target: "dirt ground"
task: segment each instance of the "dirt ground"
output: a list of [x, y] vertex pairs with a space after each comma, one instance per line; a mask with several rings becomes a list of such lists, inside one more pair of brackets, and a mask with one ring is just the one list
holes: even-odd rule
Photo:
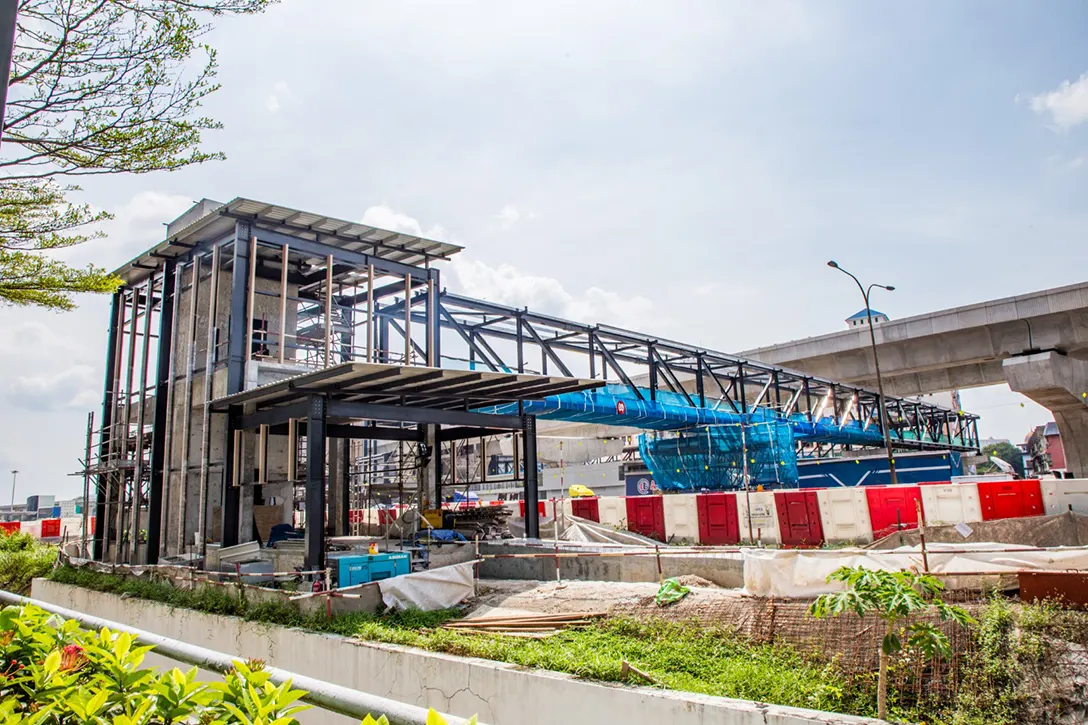
[[560, 584], [520, 580], [481, 580], [478, 585], [478, 595], [470, 605], [469, 618], [518, 614], [546, 614], [584, 612], [605, 612], [610, 614], [640, 617], [656, 616], [671, 619], [698, 619], [708, 623], [721, 620], [714, 614], [725, 609], [744, 608], [744, 601], [753, 599], [733, 590], [720, 588], [701, 578], [689, 575], [681, 578], [681, 583], [691, 588], [690, 594], [680, 601], [667, 607], [659, 607], [652, 601], [658, 589], [657, 583], [638, 583], [571, 581]]

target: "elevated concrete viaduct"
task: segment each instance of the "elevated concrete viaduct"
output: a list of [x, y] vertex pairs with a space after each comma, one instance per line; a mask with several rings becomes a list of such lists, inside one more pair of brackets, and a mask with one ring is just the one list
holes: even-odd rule
[[[874, 331], [887, 395], [910, 396], [1003, 383], [1051, 410], [1061, 431], [1069, 469], [1077, 476], [1088, 476], [1088, 282], [934, 312], [877, 324]], [[739, 356], [867, 387], [875, 387], [876, 383], [868, 330], [865, 326], [741, 352]]]

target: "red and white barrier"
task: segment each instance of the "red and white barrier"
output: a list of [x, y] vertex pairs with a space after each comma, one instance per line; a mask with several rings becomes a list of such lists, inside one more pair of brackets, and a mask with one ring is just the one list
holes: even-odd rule
[[921, 492], [924, 514], [927, 525], [943, 525], [964, 522], [969, 523], [983, 521], [977, 483], [949, 484], [936, 483], [921, 486]]
[[817, 494], [825, 537], [830, 542], [852, 542], [862, 544], [872, 542], [874, 537], [867, 499], [864, 489], [857, 487], [848, 488], [818, 489]]

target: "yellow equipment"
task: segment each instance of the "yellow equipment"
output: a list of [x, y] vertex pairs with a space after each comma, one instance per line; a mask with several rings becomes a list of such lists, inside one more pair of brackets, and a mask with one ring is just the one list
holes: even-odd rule
[[573, 498], [580, 497], [592, 497], [596, 495], [591, 489], [586, 486], [579, 484], [574, 484], [569, 487], [568, 492], [569, 497]]

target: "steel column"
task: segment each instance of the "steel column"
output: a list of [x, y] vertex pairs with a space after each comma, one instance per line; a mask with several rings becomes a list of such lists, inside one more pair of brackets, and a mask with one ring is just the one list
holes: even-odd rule
[[[524, 498], [526, 507], [525, 512], [525, 529], [527, 538], [539, 538], [539, 530], [537, 453], [536, 417], [531, 415], [524, 415], [522, 419], [524, 454]], [[514, 476], [518, 475], [515, 469]]]
[[327, 409], [326, 400], [320, 396], [310, 396], [310, 408], [307, 420], [307, 464], [305, 495], [306, 528], [305, 539], [305, 565], [307, 570], [323, 570], [326, 564], [324, 545], [326, 494], [326, 431]]
[[[123, 304], [123, 291], [118, 290], [112, 297], [110, 325], [108, 331], [104, 389], [101, 424], [99, 439], [99, 461], [103, 461], [107, 453], [109, 441], [109, 431], [112, 425], [115, 393], [116, 354], [118, 343], [119, 317]], [[105, 549], [103, 537], [108, 525], [106, 520], [107, 474], [99, 473], [96, 482], [96, 522], [93, 541], [93, 559], [100, 560], [104, 559]], [[92, 463], [87, 461], [88, 466]]]
[[[251, 224], [239, 221], [235, 226], [235, 238], [231, 282], [229, 327], [228, 334], [228, 361], [226, 395], [240, 392], [244, 389], [246, 363], [252, 352], [252, 348], [246, 348], [251, 330], [245, 330], [251, 314], [251, 292], [249, 288], [249, 256], [256, 247]], [[225, 473], [229, 457], [224, 459], [224, 473], [221, 486], [221, 525], [222, 547], [238, 544], [240, 504], [240, 490]], [[229, 453], [233, 450], [233, 436], [228, 422], [223, 449]], [[252, 240], [248, 245], [245, 240]]]

